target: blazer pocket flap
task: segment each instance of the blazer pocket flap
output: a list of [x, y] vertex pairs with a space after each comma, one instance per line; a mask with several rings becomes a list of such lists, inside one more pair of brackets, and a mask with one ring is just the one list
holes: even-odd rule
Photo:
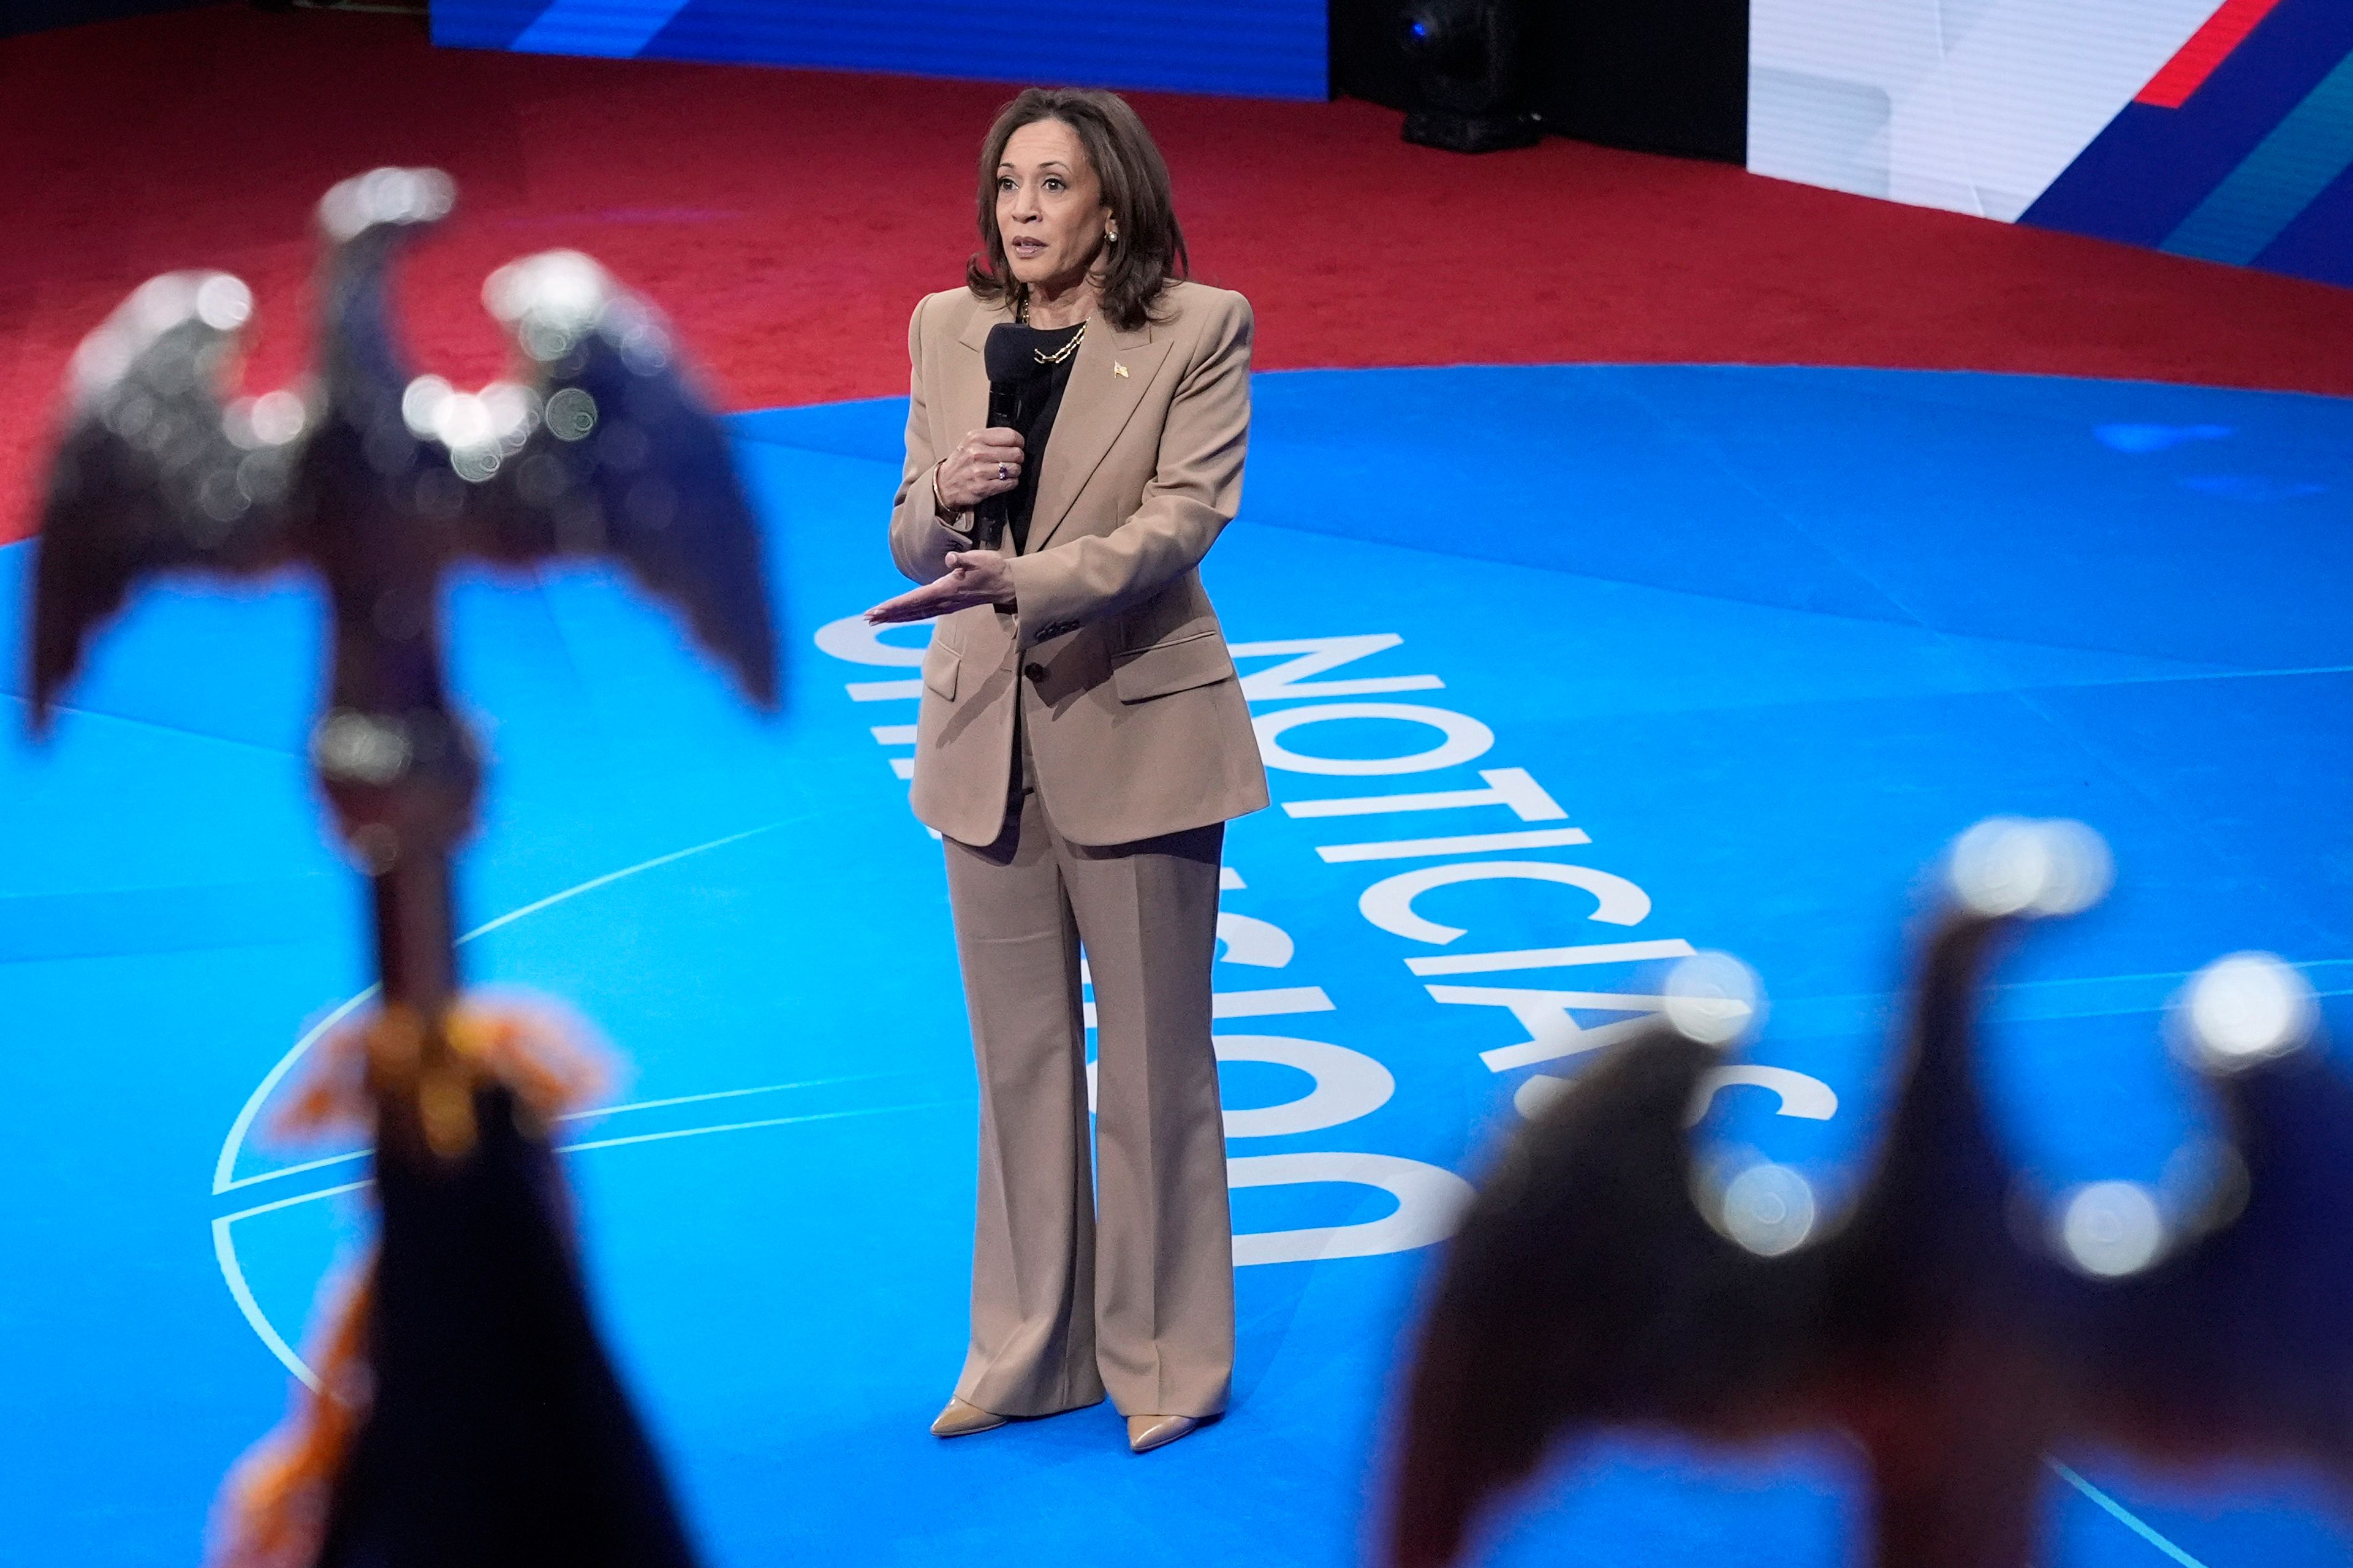
[[922, 669], [923, 683], [925, 689], [944, 700], [951, 700], [955, 699], [960, 658], [955, 651], [935, 642], [925, 653]]
[[1113, 686], [1120, 701], [1133, 703], [1232, 679], [1237, 671], [1222, 637], [1213, 628], [1113, 657]]

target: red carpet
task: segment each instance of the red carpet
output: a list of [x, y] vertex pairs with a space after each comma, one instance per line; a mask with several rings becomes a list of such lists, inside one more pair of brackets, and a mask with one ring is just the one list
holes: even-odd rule
[[[435, 163], [459, 176], [463, 218], [418, 253], [406, 278], [411, 336], [422, 363], [462, 381], [488, 378], [503, 357], [476, 293], [489, 268], [518, 253], [567, 244], [589, 250], [666, 306], [734, 407], [891, 395], [904, 389], [904, 321], [916, 295], [955, 282], [971, 242], [971, 156], [1004, 87], [766, 70], [434, 51], [409, 19], [224, 7], [0, 42], [0, 540], [22, 535], [65, 362], [78, 338], [143, 277], [174, 267], [227, 267], [255, 284], [264, 309], [254, 384], [283, 381], [301, 364], [309, 205], [333, 179], [380, 162]], [[1362, 103], [1282, 104], [1144, 95], [1137, 101], [1168, 152], [1199, 274], [1254, 300], [1261, 368], [1481, 362], [1684, 361], [1947, 367], [2179, 380], [2353, 395], [2353, 291], [1762, 180], [1730, 168], [1551, 142], [1527, 152], [1470, 160], [1401, 144], [1396, 114]]]

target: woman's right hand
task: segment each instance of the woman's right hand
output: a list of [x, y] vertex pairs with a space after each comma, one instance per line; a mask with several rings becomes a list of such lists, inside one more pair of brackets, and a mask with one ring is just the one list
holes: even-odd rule
[[1024, 453], [1024, 439], [1018, 431], [1004, 426], [972, 432], [934, 471], [939, 499], [952, 513], [969, 510], [982, 500], [1014, 489], [1019, 481]]

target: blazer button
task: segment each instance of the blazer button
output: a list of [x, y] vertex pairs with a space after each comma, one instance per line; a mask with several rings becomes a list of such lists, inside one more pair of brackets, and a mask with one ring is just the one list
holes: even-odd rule
[[1032, 662], [1024, 667], [1023, 674], [1032, 681], [1042, 681], [1047, 674], [1046, 668], [1041, 663]]

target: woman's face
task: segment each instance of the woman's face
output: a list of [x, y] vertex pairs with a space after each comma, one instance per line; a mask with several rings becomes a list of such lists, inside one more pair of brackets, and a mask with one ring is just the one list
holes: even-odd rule
[[1078, 279], [1092, 265], [1103, 245], [1109, 211], [1103, 204], [1100, 183], [1073, 129], [1060, 121], [1047, 119], [1022, 125], [1009, 138], [997, 171], [996, 216], [1014, 279], [1026, 285], [1065, 283]]

